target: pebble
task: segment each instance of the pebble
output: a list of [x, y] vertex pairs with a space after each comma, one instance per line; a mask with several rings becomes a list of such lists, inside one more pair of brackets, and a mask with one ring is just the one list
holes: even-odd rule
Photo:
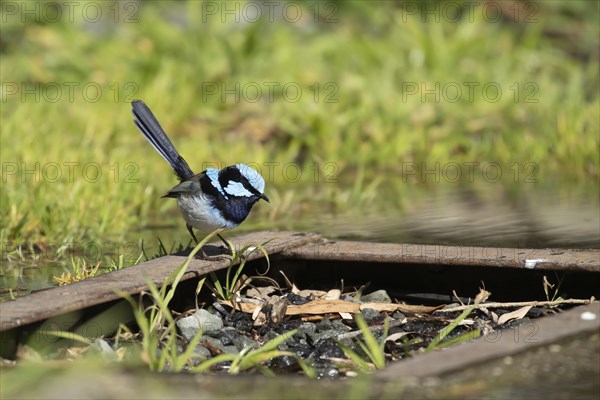
[[260, 347], [259, 346], [257, 342], [246, 336], [242, 335], [239, 335], [234, 337], [232, 341], [238, 351], [241, 351], [246, 348], [256, 349]]
[[319, 321], [316, 325], [316, 330], [319, 332], [328, 330], [332, 329], [333, 326], [331, 320], [328, 318], [324, 318], [323, 320]]
[[239, 336], [239, 333], [232, 327], [226, 327], [220, 331], [216, 336], [222, 343], [224, 345], [232, 345], [233, 343], [233, 339], [238, 336]]
[[315, 346], [318, 357], [337, 358], [344, 358], [344, 353], [343, 351], [332, 338], [328, 338], [320, 341]]
[[392, 302], [390, 297], [385, 290], [379, 290], [363, 296], [361, 298], [362, 303], [363, 302], [371, 302], [386, 303], [390, 303]]
[[317, 376], [320, 378], [338, 378], [340, 373], [338, 369], [332, 366], [328, 367], [322, 368], [318, 368], [317, 371]]
[[308, 322], [307, 322], [300, 324], [297, 329], [298, 329], [298, 333], [295, 336], [306, 339], [306, 338], [310, 338], [311, 342], [315, 340], [316, 329], [317, 330], [316, 324]]
[[297, 364], [296, 360], [293, 356], [285, 355], [286, 356], [279, 357], [275, 359], [274, 363], [276, 367], [281, 369], [284, 370], [288, 370], [292, 369], [297, 366]]
[[365, 308], [361, 310], [361, 313], [363, 316], [367, 321], [380, 317], [380, 313], [376, 310], [369, 308]]
[[393, 319], [402, 321], [403, 320], [406, 318], [405, 314], [399, 311], [396, 311], [392, 313], [392, 317]]
[[288, 350], [293, 352], [299, 357], [303, 359], [309, 358], [313, 352], [313, 351], [312, 347], [306, 344], [294, 343], [290, 343], [288, 346]]
[[223, 322], [221, 318], [203, 309], [198, 309], [193, 315], [179, 319], [176, 324], [186, 341], [190, 342], [202, 327], [202, 335], [215, 335], [220, 332], [223, 327]]
[[305, 297], [300, 296], [293, 293], [288, 293], [286, 297], [287, 297], [288, 302], [293, 305], [300, 305], [308, 303], [310, 300]]
[[195, 349], [194, 348], [194, 353], [199, 356], [200, 359], [204, 360], [212, 357], [212, 355], [210, 351], [205, 347], [201, 345], [197, 345]]
[[221, 341], [218, 339], [208, 336], [203, 336], [201, 342], [204, 341], [208, 342], [211, 345], [225, 353], [234, 354], [238, 354], [239, 352], [236, 346], [230, 345], [223, 345]]

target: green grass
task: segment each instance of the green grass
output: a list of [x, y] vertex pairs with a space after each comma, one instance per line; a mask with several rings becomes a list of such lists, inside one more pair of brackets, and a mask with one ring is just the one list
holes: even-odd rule
[[463, 320], [468, 317], [479, 304], [485, 302], [491, 294], [481, 288], [479, 294], [474, 298], [474, 303], [467, 308], [459, 315], [447, 326], [440, 330], [436, 336], [431, 341], [425, 351], [430, 351], [453, 344], [461, 343], [472, 340], [480, 335], [479, 329], [464, 333], [448, 340], [444, 341], [445, 338], [456, 329]]
[[[537, 23], [486, 22], [478, 11], [470, 22], [421, 22], [419, 17], [405, 13], [399, 3], [337, 2], [336, 23], [316, 22], [310, 14], [311, 2], [302, 3], [306, 19], [291, 25], [280, 21], [243, 24], [221, 23], [218, 17], [202, 20], [202, 1], [141, 3], [134, 23], [67, 21], [37, 23], [10, 15], [2, 27], [0, 67], [4, 98], [1, 105], [2, 189], [0, 195], [0, 239], [11, 252], [18, 243], [48, 244], [53, 249], [79, 246], [93, 240], [103, 243], [153, 241], [160, 227], [169, 229], [169, 242], [188, 242], [173, 201], [159, 197], [177, 182], [168, 167], [134, 128], [128, 102], [137, 97], [147, 102], [196, 172], [212, 163], [251, 163], [261, 165], [263, 175], [268, 175], [264, 163], [277, 163], [265, 187], [272, 205], [258, 204], [240, 230], [268, 228], [301, 229], [317, 225], [325, 216], [396, 215], [441, 187], [457, 187], [452, 183], [422, 184], [418, 174], [401, 179], [406, 163], [436, 163], [497, 162], [505, 172], [493, 190], [511, 193], [557, 186], [570, 190], [574, 182], [596, 186], [599, 174], [598, 5], [593, 2], [538, 2]], [[209, 95], [207, 88], [258, 85], [266, 92], [268, 82], [299, 87], [303, 96], [292, 102], [278, 89], [272, 101], [249, 102], [242, 93], [238, 103], [231, 93], [223, 102], [219, 94]], [[408, 94], [413, 84], [434, 88], [436, 83], [462, 86], [463, 96], [456, 102]], [[498, 102], [487, 101], [478, 88], [469, 100], [463, 82], [496, 83], [503, 91]], [[96, 102], [86, 101], [80, 88], [87, 83], [97, 84], [103, 92]], [[537, 185], [523, 184], [529, 162], [538, 166]], [[65, 93], [57, 102], [47, 101], [53, 92], [43, 87], [57, 82]], [[7, 95], [7, 84], [25, 85], [36, 93]], [[479, 178], [464, 185], [483, 191], [490, 187]], [[72, 101], [68, 97], [65, 82], [79, 83]], [[508, 168], [517, 163], [520, 173], [516, 183]], [[282, 168], [292, 162], [303, 170], [296, 181], [296, 167]], [[58, 163], [61, 177], [55, 177], [52, 163]], [[538, 102], [524, 102], [527, 95]]]
[[[141, 345], [143, 358], [151, 371], [160, 371], [181, 372], [185, 367], [189, 368], [189, 364], [195, 356], [194, 351], [200, 341], [202, 334], [201, 329], [192, 339], [183, 353], [178, 350], [176, 322], [169, 307], [169, 303], [173, 299], [179, 283], [185, 273], [190, 262], [205, 244], [221, 230], [216, 230], [204, 238], [196, 245], [182, 265], [172, 272], [159, 289], [153, 282], [147, 281], [151, 303], [148, 307], [144, 306], [144, 295], [140, 296], [138, 301], [134, 300], [132, 296], [118, 288], [117, 292], [131, 305], [138, 328], [142, 338]], [[198, 282], [197, 293], [202, 289], [205, 277]], [[123, 330], [131, 333], [128, 327], [122, 326]]]
[[[354, 314], [354, 320], [362, 335], [362, 340], [358, 339], [355, 341], [362, 352], [366, 356], [362, 356], [341, 341], [337, 340], [336, 342], [343, 351], [347, 358], [353, 362], [357, 370], [364, 373], [373, 371], [374, 369], [381, 370], [385, 368], [385, 341], [388, 335], [388, 329], [389, 321], [386, 317], [384, 321], [383, 332], [379, 343], [370, 329], [362, 314]], [[365, 360], [368, 359], [370, 363]]]
[[[236, 293], [242, 290], [246, 283], [240, 281], [240, 276], [245, 266], [248, 256], [253, 252], [258, 250], [264, 254], [267, 264], [267, 269], [263, 274], [267, 274], [270, 264], [269, 256], [264, 246], [269, 242], [258, 244], [246, 244], [241, 250], [237, 251], [232, 243], [228, 242], [229, 248], [231, 252], [231, 260], [226, 272], [225, 280], [222, 284], [214, 271], [209, 274], [212, 283], [209, 286], [214, 294], [220, 299], [227, 301], [231, 301]], [[235, 270], [232, 277], [232, 272], [235, 267]]]

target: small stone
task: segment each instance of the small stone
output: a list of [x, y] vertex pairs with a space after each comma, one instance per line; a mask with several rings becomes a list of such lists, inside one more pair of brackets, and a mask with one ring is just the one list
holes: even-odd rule
[[352, 328], [348, 326], [341, 320], [333, 320], [332, 323], [332, 329], [333, 329], [341, 333], [348, 332], [351, 330], [352, 330]]
[[328, 318], [324, 318], [324, 319], [317, 323], [316, 326], [317, 331], [319, 331], [319, 332], [328, 330], [332, 329], [332, 325], [333, 327], [331, 320]]
[[292, 351], [293, 352], [299, 357], [303, 359], [309, 358], [313, 351], [313, 350], [310, 346], [303, 344], [295, 343], [291, 343], [288, 347], [288, 351]]
[[340, 374], [338, 369], [332, 366], [328, 366], [330, 367], [321, 368], [317, 369], [317, 376], [320, 378], [335, 378], [339, 377], [339, 373]]
[[268, 330], [262, 337], [262, 338], [264, 342], [268, 342], [274, 339], [279, 336], [277, 333], [271, 330]]
[[176, 323], [176, 325], [187, 342], [190, 342], [194, 336], [198, 333], [200, 328], [200, 324], [197, 318], [193, 315], [179, 319]]
[[300, 296], [293, 293], [288, 293], [286, 297], [287, 297], [288, 302], [293, 305], [300, 305], [308, 303], [310, 300], [305, 297]]
[[370, 302], [387, 303], [391, 303], [391, 299], [385, 290], [378, 290], [376, 291], [362, 296], [361, 299], [362, 302]]
[[194, 348], [194, 352], [200, 359], [204, 360], [209, 358], [212, 356], [210, 351], [205, 347], [201, 345], [197, 345], [195, 349]]
[[233, 343], [233, 339], [239, 335], [235, 329], [231, 327], [227, 327], [218, 332], [215, 337], [219, 339], [221, 341], [223, 345], [232, 345]]
[[280, 323], [275, 329], [275, 331], [280, 334], [282, 334], [295, 329], [299, 327], [301, 324], [301, 322], [297, 320], [290, 320]]
[[339, 334], [339, 332], [333, 329], [332, 329], [324, 331], [320, 332], [319, 332], [314, 335], [314, 339], [313, 342], [317, 342], [326, 339], [332, 338], [336, 338]]
[[406, 318], [405, 314], [399, 311], [396, 311], [392, 313], [392, 317], [393, 319], [402, 321], [403, 320]]
[[333, 339], [329, 338], [319, 341], [316, 345], [316, 351], [319, 357], [336, 358], [340, 358], [344, 357], [344, 353], [342, 349], [337, 345]]
[[236, 346], [223, 346], [223, 349], [224, 353], [231, 354], [239, 354], [239, 352]]
[[300, 324], [297, 329], [298, 329], [298, 334], [297, 332], [296, 336], [307, 337], [314, 341], [314, 337], [316, 332], [316, 324], [308, 322], [307, 322]]
[[233, 325], [235, 329], [239, 332], [249, 332], [252, 330], [253, 326], [253, 322], [250, 316], [240, 313], [242, 316], [237, 318], [234, 322]]
[[208, 335], [212, 336], [215, 335], [222, 330], [223, 326], [223, 322], [220, 317], [207, 311], [203, 309], [200, 309], [195, 312], [194, 316], [198, 319], [202, 328], [202, 332], [204, 335]]
[[234, 354], [238, 354], [239, 352], [236, 347], [231, 345], [229, 346], [223, 345], [221, 341], [218, 339], [211, 337], [207, 336], [203, 336], [201, 342], [201, 343], [205, 341], [206, 342], [211, 346], [223, 352], [224, 353]]
[[370, 320], [380, 317], [380, 313], [377, 311], [373, 309], [369, 308], [365, 308], [361, 310], [361, 313], [363, 316], [367, 321]]
[[289, 370], [293, 369], [297, 365], [296, 360], [293, 356], [285, 355], [275, 359], [275, 363], [274, 361], [276, 367], [282, 370]]
[[238, 351], [241, 351], [246, 348], [255, 349], [257, 349], [259, 346], [257, 342], [244, 335], [239, 335], [235, 337], [234, 337], [232, 341]]
[[202, 327], [202, 334], [209, 335], [217, 334], [223, 327], [223, 322], [221, 318], [215, 315], [214, 315], [203, 309], [198, 309], [193, 315], [179, 319], [176, 324], [186, 341], [189, 342], [196, 336]]

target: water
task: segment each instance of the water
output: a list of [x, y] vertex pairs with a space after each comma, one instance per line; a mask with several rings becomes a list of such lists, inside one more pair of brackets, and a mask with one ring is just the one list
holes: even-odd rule
[[569, 193], [535, 193], [524, 194], [496, 193], [480, 194], [472, 191], [450, 190], [439, 193], [434, 193], [418, 202], [410, 203], [402, 213], [388, 212], [380, 216], [365, 214], [342, 219], [329, 216], [318, 218], [319, 223], [313, 222], [311, 230], [320, 231], [327, 236], [374, 241], [400, 243], [421, 243], [500, 247], [533, 248], [561, 247], [566, 248], [600, 248], [600, 210], [597, 194], [588, 197], [574, 196]]

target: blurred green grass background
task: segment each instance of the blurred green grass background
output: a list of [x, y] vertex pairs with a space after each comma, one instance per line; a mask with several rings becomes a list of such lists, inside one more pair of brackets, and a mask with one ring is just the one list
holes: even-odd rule
[[[497, 2], [452, 2], [463, 10], [463, 18], [454, 19], [452, 10], [437, 2], [278, 2], [271, 19], [266, 8], [256, 22], [251, 11], [261, 2], [155, 1], [151, 2], [96, 2], [103, 14], [96, 23], [75, 7], [72, 18], [55, 18], [47, 3], [21, 2], [41, 11], [24, 15], [3, 4], [0, 42], [2, 179], [0, 240], [4, 243], [47, 245], [89, 240], [115, 241], [153, 236], [157, 228], [166, 227], [176, 239], [188, 242], [174, 202], [159, 197], [177, 182], [168, 167], [134, 128], [128, 102], [139, 98], [147, 102], [195, 172], [211, 164], [244, 162], [262, 166], [273, 162], [272, 176], [265, 176], [271, 204], [257, 206], [240, 230], [277, 228], [290, 229], [317, 228], [331, 218], [346, 219], [351, 224], [369, 216], [398, 216], [445, 187], [481, 190], [494, 199], [500, 190], [509, 200], [524, 191], [573, 193], [598, 199], [599, 159], [599, 51], [598, 2]], [[498, 162], [504, 175], [491, 186], [477, 172], [475, 181], [435, 182], [407, 172], [406, 167]], [[284, 5], [293, 18], [298, 9], [302, 17], [291, 22], [282, 17]], [[264, 91], [261, 100], [253, 101], [257, 84]], [[251, 14], [225, 14], [226, 7]], [[534, 185], [524, 180], [534, 167]], [[464, 82], [475, 83], [472, 98]], [[274, 98], [268, 98], [268, 84], [274, 87]], [[486, 84], [494, 84], [488, 92], [481, 91]], [[438, 93], [424, 95], [422, 88]]]

